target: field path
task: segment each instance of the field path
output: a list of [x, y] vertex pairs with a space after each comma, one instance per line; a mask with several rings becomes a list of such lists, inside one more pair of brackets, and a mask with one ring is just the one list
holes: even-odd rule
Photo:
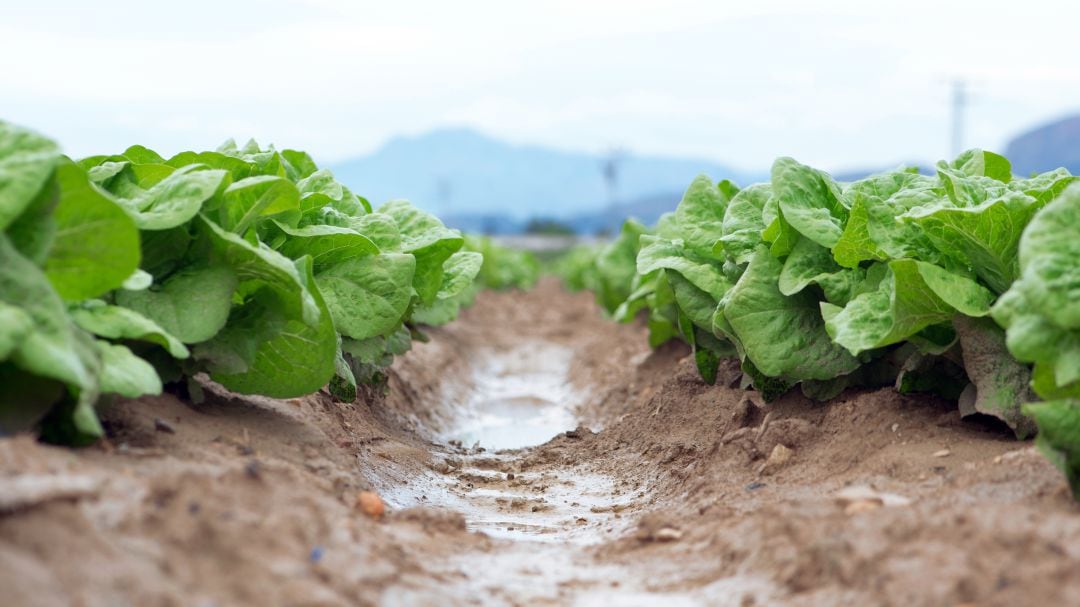
[[[38, 445], [27, 437], [0, 440], [0, 586], [3, 605], [736, 605], [1080, 605], [1080, 508], [1072, 501], [1063, 479], [1034, 449], [987, 420], [962, 421], [950, 403], [883, 390], [850, 390], [825, 405], [794, 392], [766, 406], [738, 387], [738, 369], [726, 363], [716, 386], [705, 386], [679, 343], [649, 351], [643, 326], [615, 324], [601, 317], [588, 295], [570, 295], [548, 280], [528, 293], [485, 293], [461, 318], [394, 363], [387, 394], [369, 388], [355, 403], [338, 403], [324, 393], [287, 401], [238, 397], [207, 383], [208, 400], [196, 406], [175, 395], [118, 402], [102, 413], [111, 441], [81, 452]], [[388, 515], [372, 519], [355, 506], [360, 491], [376, 491], [388, 505]]]

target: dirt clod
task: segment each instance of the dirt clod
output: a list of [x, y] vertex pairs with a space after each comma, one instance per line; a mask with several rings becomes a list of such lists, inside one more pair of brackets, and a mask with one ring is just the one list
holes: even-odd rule
[[794, 455], [794, 451], [782, 444], [777, 443], [773, 448], [768, 458], [761, 466], [758, 472], [762, 475], [770, 475], [776, 472], [788, 464], [792, 459]]
[[361, 491], [357, 496], [355, 507], [368, 516], [377, 519], [382, 517], [385, 512], [385, 506], [383, 501], [377, 493], [369, 491]]

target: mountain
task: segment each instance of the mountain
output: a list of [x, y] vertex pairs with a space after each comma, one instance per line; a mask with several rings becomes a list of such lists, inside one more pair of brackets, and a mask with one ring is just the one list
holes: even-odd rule
[[[469, 129], [440, 129], [417, 136], [394, 138], [370, 155], [329, 165], [340, 181], [376, 204], [395, 198], [406, 198], [426, 209], [441, 215], [465, 218], [469, 222], [520, 220], [535, 216], [564, 219], [584, 213], [599, 212], [609, 206], [602, 170], [603, 155], [555, 149], [536, 145], [511, 144]], [[627, 155], [620, 160], [618, 190], [638, 198], [680, 192], [701, 172], [716, 179], [730, 177], [744, 183], [746, 175], [704, 159]]]
[[1064, 167], [1074, 174], [1080, 173], [1080, 113], [1044, 125], [1019, 135], [1008, 143], [1005, 154], [1012, 163], [1013, 172], [1019, 175], [1027, 175], [1033, 172], [1043, 172], [1060, 167]]

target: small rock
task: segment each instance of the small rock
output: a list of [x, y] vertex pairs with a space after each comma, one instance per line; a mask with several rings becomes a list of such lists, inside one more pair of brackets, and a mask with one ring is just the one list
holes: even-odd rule
[[381, 518], [385, 512], [385, 505], [381, 498], [377, 493], [370, 491], [361, 491], [358, 495], [354, 506], [368, 516], [377, 519]]
[[751, 492], [762, 488], [766, 486], [766, 483], [757, 482], [753, 482], [745, 486], [745, 491]]
[[666, 542], [681, 539], [683, 534], [680, 530], [670, 527], [664, 527], [655, 532], [653, 538], [655, 541]]
[[171, 434], [175, 434], [176, 432], [175, 427], [171, 424], [165, 420], [161, 418], [154, 418], [154, 427], [156, 431]]
[[778, 443], [774, 447], [765, 463], [763, 463], [759, 469], [759, 474], [764, 475], [772, 474], [790, 462], [794, 454], [793, 450], [782, 444]]
[[[911, 499], [901, 495], [890, 493], [880, 492], [868, 486], [851, 486], [837, 491], [833, 497], [846, 508], [857, 502], [873, 502], [886, 507], [905, 506], [912, 504]], [[857, 510], [866, 506], [858, 506]]]
[[951, 451], [948, 449], [942, 449], [935, 452], [931, 455], [936, 458], [940, 458], [947, 457], [951, 455]]
[[871, 500], [865, 499], [863, 500], [857, 500], [850, 503], [844, 508], [844, 513], [849, 516], [876, 510], [882, 507], [882, 503], [876, 500]]
[[636, 537], [639, 541], [646, 542], [668, 542], [677, 540], [681, 538], [684, 533], [668, 520], [665, 513], [661, 512], [652, 512], [644, 516], [639, 520], [637, 528]]
[[512, 473], [507, 473], [506, 478], [508, 480], [513, 480], [516, 478], [514, 473], [510, 472]]
[[893, 423], [891, 426], [891, 431], [895, 433], [897, 432], [899, 428], [899, 424], [897, 423]]

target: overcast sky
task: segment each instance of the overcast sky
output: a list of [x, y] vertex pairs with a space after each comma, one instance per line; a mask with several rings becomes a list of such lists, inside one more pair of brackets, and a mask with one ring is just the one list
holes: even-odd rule
[[591, 151], [623, 146], [634, 152], [707, 157], [745, 170], [766, 167], [776, 155], [788, 155], [830, 169], [940, 158], [949, 154], [950, 81], [959, 77], [971, 83], [964, 144], [999, 149], [1016, 132], [1080, 109], [1080, 64], [1076, 45], [1080, 2], [959, 2], [809, 2], [569, 1], [525, 2], [286, 0], [252, 2], [189, 0], [181, 2], [35, 0], [0, 7], [0, 116], [55, 136], [72, 156], [117, 151], [136, 141], [169, 153], [182, 149], [215, 147], [224, 137], [255, 138], [281, 146], [304, 148], [326, 162], [369, 152], [390, 137], [450, 125], [469, 125], [507, 140]]

